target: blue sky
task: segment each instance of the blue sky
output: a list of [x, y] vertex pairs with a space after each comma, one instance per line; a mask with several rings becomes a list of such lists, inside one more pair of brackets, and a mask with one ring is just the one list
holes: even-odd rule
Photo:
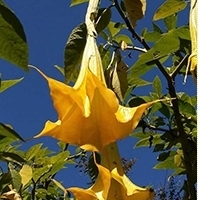
[[[60, 80], [64, 80], [59, 71], [54, 68], [55, 64], [62, 66], [64, 62], [63, 57], [65, 44], [70, 33], [75, 26], [84, 21], [86, 9], [86, 4], [80, 6], [70, 7], [70, 0], [44, 0], [40, 1], [28, 0], [29, 1], [19, 0], [15, 1], [9, 0], [4, 0], [15, 13], [18, 17], [23, 25], [27, 38], [29, 49], [29, 64], [35, 65], [48, 75]], [[22, 70], [3, 60], [0, 60], [0, 70], [3, 80], [25, 77], [23, 81], [5, 92], [1, 93], [0, 104], [0, 121], [4, 123], [11, 124], [16, 131], [25, 139], [33, 136], [40, 132], [44, 125], [45, 121], [49, 119], [53, 121], [57, 120], [57, 115], [52, 105], [46, 81], [32, 68], [29, 73], [22, 72]], [[164, 184], [164, 180], [167, 172], [163, 171], [153, 170], [152, 168], [156, 163], [156, 153], [152, 154], [153, 149], [143, 148], [133, 149], [136, 139], [130, 138], [120, 142], [120, 152], [123, 157], [132, 158], [136, 158], [137, 161], [130, 176], [134, 183], [142, 186], [147, 185], [155, 185]], [[56, 177], [63, 182], [65, 186], [83, 186], [88, 180], [85, 175], [81, 174], [72, 166], [63, 170], [61, 174]], [[145, 26], [151, 28], [151, 23], [153, 14], [158, 7], [163, 1], [148, 1], [146, 17], [138, 22], [138, 25], [135, 30], [140, 33]], [[56, 149], [56, 140], [47, 137], [43, 137], [23, 144], [23, 148], [25, 149], [36, 143], [43, 143], [51, 149]], [[177, 84], [178, 91], [189, 91], [189, 94], [195, 95], [196, 91], [190, 76], [187, 85], [182, 85], [182, 79], [178, 79]], [[187, 23], [188, 12], [188, 8], [183, 11], [179, 20], [179, 24], [183, 24]], [[154, 71], [147, 79], [152, 81], [158, 72]], [[148, 87], [145, 91], [137, 91], [142, 94], [148, 91]], [[109, 5], [109, 1], [104, 1], [106, 5]], [[115, 16], [115, 19], [121, 20], [121, 18]], [[192, 84], [192, 90], [189, 88]]]

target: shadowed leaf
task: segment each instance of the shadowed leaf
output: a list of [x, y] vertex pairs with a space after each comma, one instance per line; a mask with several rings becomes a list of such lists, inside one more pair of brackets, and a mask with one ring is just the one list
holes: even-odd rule
[[8, 8], [4, 6], [2, 2], [0, 2], [0, 57], [18, 66], [23, 69], [23, 70], [28, 71], [28, 48], [25, 34], [22, 26], [19, 20], [12, 11]]
[[64, 69], [66, 81], [68, 84], [70, 81], [74, 81], [76, 80], [75, 76], [79, 73], [76, 72], [80, 70], [78, 68], [81, 62], [83, 52], [86, 42], [86, 37], [87, 33], [86, 29], [86, 25], [84, 23], [79, 25], [71, 32], [71, 33], [68, 39], [65, 49], [65, 54]]

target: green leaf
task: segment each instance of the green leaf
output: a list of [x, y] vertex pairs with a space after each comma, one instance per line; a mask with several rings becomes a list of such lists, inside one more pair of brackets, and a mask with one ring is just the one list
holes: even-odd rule
[[39, 152], [43, 144], [41, 143], [39, 144], [37, 144], [33, 146], [27, 151], [26, 152], [26, 159], [29, 161], [36, 156]]
[[19, 191], [19, 190], [21, 186], [21, 177], [18, 171], [14, 169], [14, 167], [10, 162], [8, 165], [12, 179], [13, 187], [15, 190]]
[[132, 75], [128, 75], [128, 81], [129, 85], [134, 85], [138, 87], [141, 86], [139, 87], [149, 85], [153, 83], [139, 78], [137, 77], [133, 77]]
[[183, 0], [166, 0], [156, 11], [153, 17], [153, 20], [157, 20], [162, 19], [178, 12], [186, 8], [187, 4], [187, 2]]
[[128, 44], [133, 44], [131, 39], [129, 39], [131, 38], [126, 35], [122, 34], [119, 34], [117, 35], [112, 39], [114, 40], [118, 43], [121, 43], [123, 41]]
[[70, 6], [73, 6], [81, 4], [89, 1], [90, 0], [71, 0], [71, 2]]
[[161, 38], [162, 36], [162, 34], [157, 32], [146, 32], [144, 35], [144, 37], [145, 41], [150, 42], [155, 42]]
[[59, 188], [63, 191], [64, 195], [64, 199], [65, 198], [67, 194], [67, 190], [66, 189], [61, 183], [54, 179], [51, 179], [57, 186]]
[[152, 84], [154, 92], [158, 94], [158, 96], [161, 96], [162, 92], [162, 83], [159, 77], [157, 76], [156, 76], [153, 81], [153, 86]]
[[153, 167], [155, 169], [176, 169], [177, 167], [174, 163], [174, 156], [176, 155], [176, 151], [171, 151], [170, 154], [164, 161], [160, 162]]
[[98, 17], [97, 15], [96, 29], [97, 33], [99, 33], [105, 29], [109, 23], [111, 18], [111, 9], [109, 8], [101, 8], [100, 10], [99, 8]]
[[17, 154], [12, 152], [0, 152], [0, 159], [5, 161], [10, 162], [19, 163], [26, 162], [26, 160]]
[[82, 56], [86, 42], [86, 38], [87, 32], [86, 26], [83, 22], [82, 24], [78, 25], [71, 33], [68, 39], [65, 49], [64, 65], [64, 69], [66, 81], [66, 83], [69, 83], [71, 81], [75, 81], [77, 77], [76, 77], [78, 73], [76, 73], [80, 70], [78, 68], [81, 62]]
[[19, 172], [19, 173], [21, 177], [21, 182], [23, 187], [31, 180], [32, 176], [32, 168], [28, 165], [23, 165], [20, 171]]
[[[167, 33], [163, 34], [161, 38], [156, 42], [152, 48], [145, 53], [140, 55], [139, 58], [134, 65], [133, 68], [138, 65], [140, 65], [140, 67], [144, 64], [154, 60], [163, 58], [163, 60], [165, 56], [169, 56], [169, 54], [170, 54], [177, 51], [180, 47], [180, 38], [187, 40], [190, 40], [190, 35], [189, 31], [188, 26], [183, 26], [172, 30]], [[130, 73], [133, 74], [133, 72]]]
[[0, 88], [0, 93], [4, 91], [14, 85], [18, 83], [22, 80], [24, 79], [22, 78], [18, 78], [20, 79], [7, 80], [1, 81]]
[[0, 122], [0, 135], [3, 136], [10, 138], [17, 139], [18, 139], [25, 142], [22, 137], [9, 126], [4, 124]]
[[110, 62], [111, 56], [110, 50], [103, 47], [104, 46], [100, 44], [99, 47], [98, 47], [102, 62], [103, 68], [106, 69], [108, 68], [106, 67], [108, 67]]
[[25, 34], [22, 25], [19, 20], [15, 15], [9, 8], [4, 6], [1, 1], [0, 10], [0, 57], [18, 66], [23, 69], [23, 70], [28, 71], [28, 48]]
[[69, 151], [62, 151], [64, 152], [60, 152], [60, 153], [56, 155], [51, 157], [50, 160], [51, 164], [54, 164], [58, 162], [65, 162], [67, 158], [68, 158], [70, 154]]
[[[145, 133], [146, 137], [140, 140], [135, 144], [134, 148], [139, 147], [143, 147], [148, 146], [149, 148], [150, 144], [150, 135], [149, 135]], [[153, 146], [159, 143], [163, 142], [161, 138], [160, 140], [160, 134], [153, 134], [152, 146]], [[134, 138], [134, 133], [130, 136], [133, 136]]]
[[156, 24], [152, 22], [154, 32], [156, 32], [162, 34], [163, 32], [161, 28]]
[[121, 29], [119, 27], [115, 26], [116, 24], [116, 23], [111, 21], [110, 22], [107, 27], [110, 34], [112, 38], [116, 35], [117, 35], [117, 32], [118, 34]]
[[131, 107], [135, 107], [140, 105], [144, 103], [146, 103], [146, 102], [143, 98], [139, 97], [133, 97], [128, 101], [128, 105]]
[[170, 151], [166, 152], [163, 152], [158, 155], [157, 160], [159, 161], [163, 161], [167, 159], [170, 155]]
[[176, 28], [178, 17], [178, 15], [176, 14], [174, 14], [169, 16], [165, 18], [164, 19], [165, 27], [166, 27], [168, 31], [173, 29]]

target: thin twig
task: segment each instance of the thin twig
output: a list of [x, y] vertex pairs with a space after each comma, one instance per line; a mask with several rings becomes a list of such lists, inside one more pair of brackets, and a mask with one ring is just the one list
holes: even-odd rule
[[183, 67], [187, 60], [189, 56], [187, 53], [184, 57], [173, 72], [170, 74], [172, 75], [170, 75], [173, 80], [174, 80], [176, 76], [180, 71]]

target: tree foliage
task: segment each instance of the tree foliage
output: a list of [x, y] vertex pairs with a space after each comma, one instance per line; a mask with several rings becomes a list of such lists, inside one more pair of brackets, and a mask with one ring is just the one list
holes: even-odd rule
[[[166, 0], [157, 10], [152, 17], [152, 30], [144, 28], [140, 34], [135, 31], [135, 27], [140, 23], [139, 19], [143, 18], [149, 3], [144, 0], [127, 0], [122, 1], [114, 0], [100, 4], [95, 20], [96, 30], [102, 43], [98, 46], [102, 61], [107, 85], [110, 89], [114, 91], [121, 105], [128, 107], [138, 106], [144, 103], [168, 97], [172, 102], [164, 101], [155, 104], [145, 112], [137, 128], [130, 136], [137, 138], [138, 142], [134, 144], [134, 148], [145, 147], [151, 147], [158, 155], [154, 169], [161, 170], [173, 170], [167, 191], [160, 188], [157, 192], [155, 199], [196, 199], [197, 149], [197, 97], [188, 95], [183, 89], [175, 87], [177, 79], [184, 76], [186, 72], [187, 63], [195, 44], [191, 48], [191, 26], [188, 26], [189, 16], [187, 21], [181, 26], [177, 23], [180, 14], [186, 7], [190, 6], [190, 2], [182, 0]], [[56, 179], [56, 174], [73, 163], [90, 176], [92, 184], [96, 180], [98, 173], [97, 165], [100, 161], [100, 155], [96, 153], [96, 160], [94, 163], [93, 154], [77, 148], [76, 154], [72, 155], [68, 150], [68, 144], [58, 141], [59, 152], [52, 152], [49, 147], [45, 147], [41, 144], [37, 144], [26, 150], [19, 150], [25, 140], [13, 129], [11, 125], [0, 123], [0, 199], [74, 199], [66, 189], [63, 183]], [[4, 2], [0, 0], [0, 57], [14, 64], [24, 70], [28, 72], [28, 46], [23, 26], [17, 17]], [[55, 66], [64, 76], [67, 84], [75, 83], [80, 69], [80, 65], [86, 41], [87, 30], [84, 22], [72, 29], [64, 50], [64, 67]], [[5, 92], [10, 87], [23, 80], [23, 77], [18, 79], [0, 80], [0, 93]], [[124, 157], [122, 161], [124, 170], [128, 172], [136, 160], [129, 161]], [[148, 85], [153, 86], [145, 96], [137, 95], [137, 88], [141, 90]], [[71, 0], [71, 6], [77, 5], [88, 2], [87, 0]], [[177, 180], [184, 175], [184, 180], [180, 179], [180, 186], [175, 185], [173, 176]], [[115, 21], [113, 13], [118, 15], [120, 21]], [[151, 82], [145, 78], [150, 74], [153, 78]], [[138, 56], [137, 60], [131, 59], [136, 52]], [[167, 90], [162, 86], [167, 82]], [[197, 67], [192, 64], [193, 72]], [[164, 25], [160, 27], [159, 19]], [[155, 69], [160, 71], [158, 76]], [[195, 91], [195, 85], [191, 86]]]

